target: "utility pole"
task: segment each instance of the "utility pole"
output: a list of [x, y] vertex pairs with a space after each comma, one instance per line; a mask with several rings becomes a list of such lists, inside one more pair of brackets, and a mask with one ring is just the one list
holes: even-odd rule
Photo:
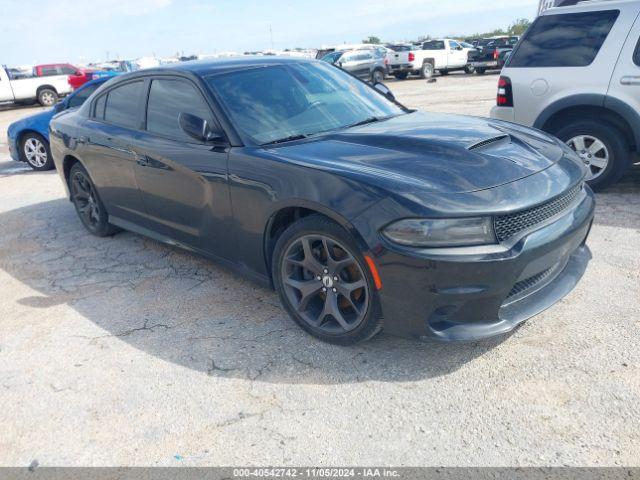
[[274, 50], [274, 46], [273, 35], [272, 27], [271, 23], [269, 27], [270, 33], [270, 38], [271, 46], [271, 50]]

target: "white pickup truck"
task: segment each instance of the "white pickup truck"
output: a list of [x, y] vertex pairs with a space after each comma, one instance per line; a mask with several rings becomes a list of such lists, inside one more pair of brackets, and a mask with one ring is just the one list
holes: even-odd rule
[[445, 75], [454, 70], [464, 70], [468, 73], [472, 73], [473, 69], [469, 64], [469, 53], [472, 49], [463, 47], [460, 43], [452, 39], [438, 39], [424, 42], [421, 46], [408, 51], [400, 51], [395, 53], [389, 65], [389, 72], [398, 79], [402, 80], [407, 78], [409, 74], [415, 74], [423, 78], [431, 78], [436, 70]]
[[66, 95], [72, 91], [71, 87], [68, 82], [68, 75], [59, 75], [39, 77], [32, 77], [16, 79], [12, 79], [8, 73], [5, 67], [0, 67], [0, 104], [22, 102], [37, 101], [42, 105], [47, 107], [52, 106], [57, 103], [59, 97]]

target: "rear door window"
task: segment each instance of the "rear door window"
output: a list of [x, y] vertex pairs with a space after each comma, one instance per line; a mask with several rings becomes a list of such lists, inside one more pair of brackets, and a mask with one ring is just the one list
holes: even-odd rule
[[140, 100], [142, 95], [144, 83], [143, 81], [136, 81], [113, 89], [109, 91], [107, 96], [104, 117], [105, 121], [118, 125], [131, 128], [139, 128], [138, 120], [140, 109]]
[[422, 48], [424, 50], [443, 50], [445, 49], [445, 45], [444, 41], [430, 41], [423, 43]]
[[590, 65], [596, 57], [619, 15], [619, 10], [605, 10], [601, 11], [551, 15], [544, 15], [538, 18], [529, 29], [511, 57], [508, 67], [582, 67]]

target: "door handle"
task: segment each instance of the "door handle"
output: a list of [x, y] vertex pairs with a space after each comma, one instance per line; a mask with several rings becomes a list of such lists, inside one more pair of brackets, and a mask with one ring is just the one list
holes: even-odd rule
[[640, 85], [640, 76], [625, 76], [620, 79], [620, 83], [623, 85]]

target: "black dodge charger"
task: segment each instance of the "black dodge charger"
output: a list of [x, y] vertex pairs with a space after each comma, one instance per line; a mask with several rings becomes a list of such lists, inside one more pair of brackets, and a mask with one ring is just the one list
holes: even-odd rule
[[327, 342], [345, 345], [368, 339], [381, 330], [400, 335], [448, 340], [474, 340], [502, 334], [561, 299], [577, 284], [591, 256], [585, 242], [594, 216], [594, 196], [584, 181], [586, 171], [578, 157], [558, 140], [538, 131], [495, 120], [414, 112], [400, 105], [384, 85], [369, 86], [335, 67], [316, 61], [262, 57], [188, 63], [124, 75], [104, 84], [79, 110], [59, 114], [51, 123], [51, 150], [60, 175], [84, 227], [100, 237], [125, 229], [202, 254], [277, 290], [288, 314], [306, 331]]

